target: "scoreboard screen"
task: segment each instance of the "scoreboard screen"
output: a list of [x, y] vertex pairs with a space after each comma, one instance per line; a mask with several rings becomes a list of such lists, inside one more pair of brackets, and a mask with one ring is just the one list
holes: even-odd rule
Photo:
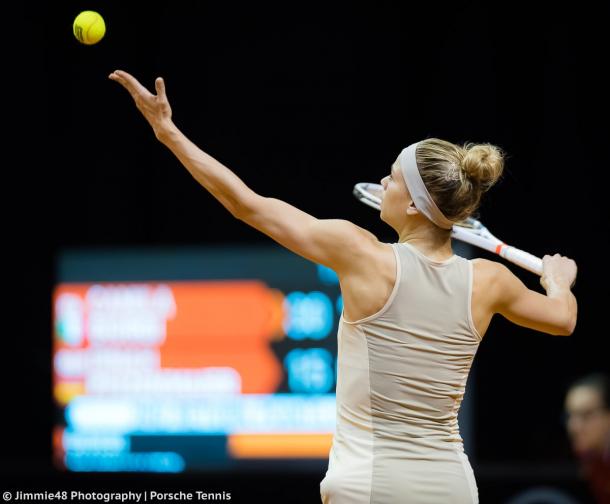
[[305, 260], [277, 245], [194, 248], [112, 249], [66, 250], [58, 256], [56, 282], [53, 294], [53, 394], [57, 412], [53, 436], [55, 465], [70, 471], [166, 472], [270, 469], [319, 470], [327, 464], [335, 421], [336, 333], [342, 306], [338, 278], [332, 270]]

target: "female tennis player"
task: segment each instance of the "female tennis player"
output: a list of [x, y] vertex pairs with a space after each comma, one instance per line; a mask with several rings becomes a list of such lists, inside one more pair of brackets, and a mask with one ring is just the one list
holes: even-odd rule
[[450, 231], [453, 223], [469, 216], [477, 207], [483, 193], [493, 185], [504, 169], [501, 150], [489, 144], [458, 146], [442, 140], [426, 139], [405, 148], [382, 181], [381, 219], [397, 231], [397, 243], [381, 243], [372, 233], [346, 220], [320, 220], [280, 200], [261, 196], [251, 190], [229, 169], [193, 144], [173, 123], [163, 80], [155, 80], [156, 94], [151, 93], [127, 72], [117, 70], [108, 77], [126, 88], [157, 137], [216, 199], [233, 215], [302, 257], [333, 269], [338, 274], [344, 302], [338, 336], [337, 421], [327, 474], [319, 486], [324, 504], [446, 504], [478, 503], [478, 492], [473, 471], [463, 448], [457, 418], [472, 360], [494, 314], [498, 313], [516, 324], [553, 335], [571, 335], [576, 323], [577, 303], [570, 289], [578, 271], [573, 260], [557, 255], [544, 257], [541, 283], [547, 295], [530, 290], [502, 264], [482, 259], [468, 260], [452, 253]]

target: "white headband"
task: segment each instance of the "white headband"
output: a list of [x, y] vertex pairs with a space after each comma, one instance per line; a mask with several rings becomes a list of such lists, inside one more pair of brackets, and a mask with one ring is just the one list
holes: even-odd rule
[[410, 194], [414, 201], [416, 208], [435, 224], [444, 229], [451, 229], [454, 223], [446, 218], [437, 206], [430, 195], [420, 175], [416, 160], [416, 149], [419, 142], [407, 146], [399, 155], [399, 161], [404, 179]]

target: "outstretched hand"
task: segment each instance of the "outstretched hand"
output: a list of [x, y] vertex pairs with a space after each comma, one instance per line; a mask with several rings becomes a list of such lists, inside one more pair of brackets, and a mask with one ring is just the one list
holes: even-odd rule
[[125, 71], [120, 70], [116, 70], [109, 75], [110, 79], [119, 83], [129, 92], [133, 99], [136, 106], [151, 126], [157, 138], [160, 139], [172, 124], [171, 119], [172, 113], [171, 108], [166, 95], [164, 80], [159, 76], [155, 81], [155, 89], [157, 94], [155, 95], [150, 92], [134, 77]]

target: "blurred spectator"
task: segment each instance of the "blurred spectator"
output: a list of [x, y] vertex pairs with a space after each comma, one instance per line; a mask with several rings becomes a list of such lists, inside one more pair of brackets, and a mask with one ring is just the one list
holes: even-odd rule
[[580, 463], [582, 476], [588, 483], [597, 504], [610, 504], [610, 377], [602, 373], [594, 373], [581, 378], [574, 382], [569, 388], [566, 395], [565, 404], [566, 425], [572, 448]]

